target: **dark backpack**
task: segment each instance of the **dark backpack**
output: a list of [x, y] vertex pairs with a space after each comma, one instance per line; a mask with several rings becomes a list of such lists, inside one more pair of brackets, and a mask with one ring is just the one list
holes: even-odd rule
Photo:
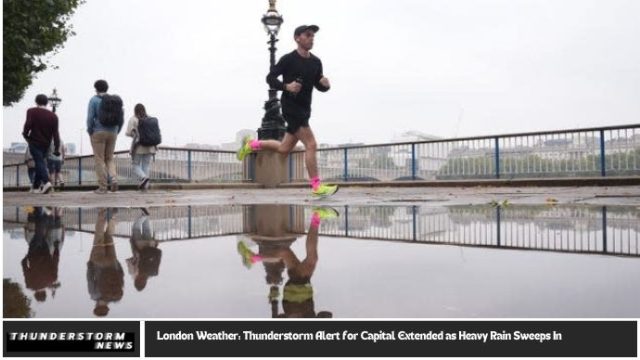
[[152, 247], [144, 247], [140, 252], [140, 258], [138, 266], [139, 271], [142, 275], [151, 276], [157, 276], [159, 272], [159, 267], [161, 260], [162, 252], [160, 249]]
[[161, 134], [157, 118], [153, 117], [148, 117], [143, 119], [139, 119], [138, 128], [138, 133], [139, 137], [138, 144], [145, 146], [156, 146], [160, 144], [162, 140], [161, 138]]
[[104, 126], [110, 127], [118, 125], [121, 125], [120, 122], [123, 118], [123, 103], [121, 99], [118, 95], [112, 95], [106, 94], [101, 96], [102, 100], [99, 108], [98, 115], [98, 119], [100, 123]]

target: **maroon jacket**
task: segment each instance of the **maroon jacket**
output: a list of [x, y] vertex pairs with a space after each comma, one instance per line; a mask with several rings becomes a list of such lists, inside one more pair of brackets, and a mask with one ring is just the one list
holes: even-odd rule
[[27, 140], [29, 144], [33, 144], [42, 147], [48, 148], [53, 137], [55, 151], [59, 153], [60, 145], [60, 139], [58, 129], [58, 119], [57, 115], [45, 108], [34, 107], [29, 109], [27, 113], [26, 121], [24, 126], [22, 135]]

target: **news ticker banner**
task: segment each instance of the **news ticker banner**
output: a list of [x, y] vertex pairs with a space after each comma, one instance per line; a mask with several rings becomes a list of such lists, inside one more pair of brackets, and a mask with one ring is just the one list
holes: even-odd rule
[[[145, 321], [145, 357], [407, 357], [637, 357], [637, 321], [395, 321], [279, 320], [265, 321], [177, 321]], [[98, 321], [4, 321], [5, 340], [3, 356], [55, 357], [62, 356], [140, 357], [140, 322]]]
[[637, 322], [631, 321], [291, 321], [245, 322], [241, 321], [181, 322], [148, 321], [145, 330], [146, 356], [205, 356], [254, 357], [400, 357], [496, 357], [500, 356], [555, 357], [637, 357]]

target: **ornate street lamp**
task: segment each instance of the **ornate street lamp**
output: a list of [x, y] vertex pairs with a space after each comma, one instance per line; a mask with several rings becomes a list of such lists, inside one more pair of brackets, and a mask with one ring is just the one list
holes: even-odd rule
[[52, 110], [55, 114], [57, 106], [61, 103], [61, 99], [59, 98], [57, 93], [57, 89], [54, 88], [52, 93], [48, 98], [49, 103], [50, 101], [52, 108]]
[[[277, 90], [270, 88], [268, 92], [269, 97], [264, 106], [265, 114], [262, 120], [261, 126], [258, 130], [258, 139], [274, 139], [279, 140], [283, 138], [285, 131], [284, 120], [281, 114], [281, 106], [277, 96]], [[276, 37], [283, 22], [283, 18], [277, 11], [275, 7], [276, 0], [269, 0], [269, 10], [262, 16], [262, 22], [268, 35], [270, 36], [269, 44], [270, 58], [270, 65], [272, 68], [275, 64], [275, 53], [276, 49], [275, 45], [278, 40]]]

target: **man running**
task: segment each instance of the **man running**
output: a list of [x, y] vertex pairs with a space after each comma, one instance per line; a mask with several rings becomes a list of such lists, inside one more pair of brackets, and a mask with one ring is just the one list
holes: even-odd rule
[[[255, 151], [262, 150], [274, 151], [287, 156], [300, 139], [305, 147], [305, 161], [312, 189], [312, 195], [322, 197], [334, 194], [338, 189], [337, 185], [322, 184], [319, 177], [316, 157], [317, 145], [314, 135], [309, 125], [313, 87], [322, 92], [327, 92], [330, 88], [329, 80], [324, 76], [321, 60], [310, 52], [313, 46], [315, 33], [320, 29], [315, 25], [303, 25], [296, 28], [294, 32], [294, 39], [297, 44], [297, 49], [283, 56], [267, 75], [267, 81], [272, 88], [282, 91], [281, 101], [283, 116], [287, 123], [286, 133], [282, 141], [272, 140], [260, 140], [244, 137], [242, 146], [237, 153], [238, 160], [242, 160], [249, 154]], [[283, 81], [277, 79], [282, 74]]]

